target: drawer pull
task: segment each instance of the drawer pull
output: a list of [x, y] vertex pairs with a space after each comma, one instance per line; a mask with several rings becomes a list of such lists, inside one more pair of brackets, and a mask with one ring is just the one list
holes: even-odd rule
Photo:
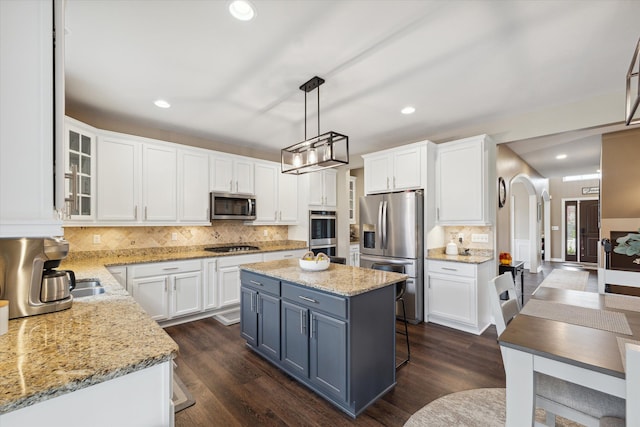
[[284, 255], [283, 258], [289, 258], [293, 256], [292, 254], [287, 254], [289, 255]]
[[454, 268], [442, 267], [443, 270], [454, 271], [458, 271], [458, 270]]
[[178, 267], [164, 267], [166, 268], [161, 269], [165, 271], [170, 270], [176, 270], [180, 268]]
[[248, 281], [252, 284], [259, 286], [263, 286], [264, 285], [260, 282], [255, 281], [253, 280]]
[[303, 300], [306, 301], [313, 303], [318, 303], [318, 301], [311, 298], [299, 295], [298, 297]]

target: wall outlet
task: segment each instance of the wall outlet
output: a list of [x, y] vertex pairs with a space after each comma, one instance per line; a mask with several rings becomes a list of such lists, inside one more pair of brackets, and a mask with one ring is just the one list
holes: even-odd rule
[[560, 230], [559, 226], [556, 226], [552, 225], [551, 228], [552, 231], [558, 231]]
[[171, 240], [173, 241], [177, 241], [177, 232], [172, 232], [171, 235]]
[[472, 234], [471, 239], [472, 242], [477, 243], [488, 243], [489, 241], [489, 235], [487, 234]]
[[263, 235], [264, 237], [268, 237], [268, 230], [266, 229], [263, 230]]
[[97, 234], [94, 234], [93, 237], [93, 244], [100, 244], [101, 242], [101, 235]]

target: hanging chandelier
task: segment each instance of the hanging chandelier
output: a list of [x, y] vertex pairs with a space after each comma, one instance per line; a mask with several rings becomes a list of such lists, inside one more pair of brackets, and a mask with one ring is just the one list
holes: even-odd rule
[[[635, 49], [629, 69], [626, 78], [626, 97], [625, 120], [626, 125], [635, 124], [640, 124], [640, 117], [633, 119], [640, 103], [640, 39], [639, 39]], [[636, 90], [635, 99], [632, 100], [631, 89], [631, 83], [632, 77], [636, 79], [635, 84]], [[637, 69], [634, 73], [634, 68], [637, 64]]]
[[[332, 131], [320, 135], [320, 98], [319, 87], [326, 81], [316, 75], [299, 88], [305, 92], [305, 131], [304, 140], [281, 150], [281, 167], [282, 173], [295, 174], [303, 174], [329, 168], [336, 167], [349, 163], [348, 136]], [[317, 89], [317, 136], [307, 139], [307, 93]]]

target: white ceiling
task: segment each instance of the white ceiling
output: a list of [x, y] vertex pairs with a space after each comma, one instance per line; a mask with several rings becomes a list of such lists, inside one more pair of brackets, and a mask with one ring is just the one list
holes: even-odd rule
[[[67, 104], [109, 116], [125, 117], [148, 126], [240, 146], [253, 146], [272, 153], [304, 139], [304, 92], [297, 88], [316, 74], [327, 81], [320, 89], [321, 133], [331, 130], [348, 135], [352, 156], [423, 139], [439, 142], [465, 136], [464, 128], [484, 129], [482, 124], [620, 91], [639, 35], [640, 0], [565, 1], [253, 0], [258, 16], [251, 22], [238, 22], [227, 13], [228, 1], [112, 0], [66, 0], [66, 82]], [[599, 163], [599, 131], [592, 131], [512, 144], [512, 148], [543, 174], [590, 173]], [[565, 146], [572, 158], [563, 166], [546, 168], [557, 144], [580, 143], [579, 151]], [[309, 92], [308, 137], [316, 135], [316, 92]], [[171, 109], [159, 109], [152, 104], [159, 97], [172, 103]], [[400, 108], [411, 104], [418, 110], [411, 116], [400, 115]]]

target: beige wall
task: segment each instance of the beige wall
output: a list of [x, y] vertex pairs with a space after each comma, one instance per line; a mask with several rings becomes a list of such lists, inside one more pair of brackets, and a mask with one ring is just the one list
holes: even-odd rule
[[74, 103], [67, 103], [65, 110], [66, 115], [89, 125], [99, 129], [122, 133], [165, 141], [224, 152], [273, 161], [280, 161], [279, 153], [270, 152], [259, 150], [251, 146], [234, 144], [229, 142], [222, 142], [161, 129], [153, 125], [147, 125], [143, 122], [127, 117], [116, 117], [79, 106]]
[[[510, 217], [511, 191], [511, 180], [518, 175], [525, 175], [531, 180], [536, 192], [537, 198], [540, 199], [543, 189], [548, 188], [547, 180], [541, 176], [538, 172], [525, 162], [514, 152], [510, 148], [503, 144], [497, 145], [496, 171], [498, 177], [502, 177], [505, 181], [507, 190], [507, 199], [504, 207], [498, 209], [496, 219], [496, 243], [497, 241], [496, 253], [503, 252], [510, 252], [510, 235], [511, 221]], [[499, 203], [495, 200], [496, 205]]]
[[[64, 238], [70, 243], [70, 252], [85, 251], [134, 249], [160, 247], [180, 247], [206, 245], [245, 243], [249, 244], [257, 242], [287, 240], [288, 236], [288, 226], [248, 226], [239, 221], [215, 221], [212, 226], [178, 226], [156, 227], [64, 227]], [[93, 244], [93, 235], [100, 235], [101, 244]], [[172, 233], [176, 233], [177, 240], [172, 240]]]
[[[640, 168], [638, 160], [640, 156], [640, 128], [603, 135], [601, 163], [602, 184], [601, 191], [601, 228], [600, 233], [602, 238], [609, 237], [611, 231], [634, 231], [640, 229]], [[604, 266], [602, 255], [600, 266]]]

